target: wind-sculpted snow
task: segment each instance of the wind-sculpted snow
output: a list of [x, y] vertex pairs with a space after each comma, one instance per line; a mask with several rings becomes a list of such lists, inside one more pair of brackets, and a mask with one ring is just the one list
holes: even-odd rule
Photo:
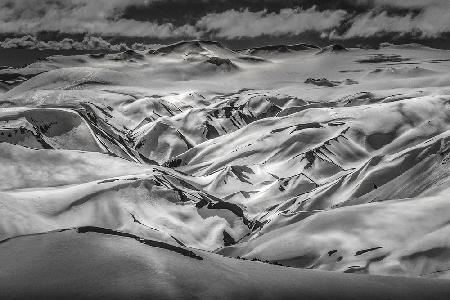
[[[251, 261], [232, 259], [208, 252], [168, 244], [151, 239], [144, 239], [125, 232], [96, 227], [80, 227], [72, 229], [63, 229], [43, 234], [26, 235], [6, 240], [0, 241], [0, 262], [2, 266], [0, 273], [0, 285], [3, 297], [18, 299], [58, 299], [68, 297], [72, 299], [148, 299], [300, 299], [322, 300], [331, 298], [340, 300], [375, 299], [446, 299], [450, 291], [447, 280], [372, 276], [295, 269], [282, 267]], [[23, 288], [23, 281], [27, 282], [27, 288]]]
[[[396, 298], [399, 291], [391, 286], [384, 295], [375, 286], [378, 281], [387, 286], [390, 280], [398, 280], [419, 300], [424, 294], [416, 293], [418, 286], [439, 286], [441, 281], [392, 279], [341, 273], [429, 277], [450, 277], [450, 248], [448, 243], [450, 206], [450, 52], [424, 47], [385, 47], [378, 50], [346, 49], [336, 44], [322, 49], [309, 45], [271, 46], [235, 51], [211, 41], [188, 41], [162, 47], [145, 52], [128, 50], [124, 53], [51, 57], [19, 69], [0, 69], [0, 240], [0, 282], [13, 295], [18, 283], [9, 279], [8, 271], [16, 268], [20, 274], [40, 274], [32, 292], [44, 293], [45, 280], [53, 280], [60, 274], [54, 269], [40, 273], [41, 264], [50, 264], [52, 255], [46, 250], [71, 248], [70, 252], [54, 251], [65, 269], [76, 265], [72, 245], [78, 245], [80, 257], [93, 257], [93, 263], [103, 267], [88, 272], [87, 278], [109, 272], [108, 261], [122, 270], [136, 269], [131, 278], [144, 290], [131, 291], [131, 286], [119, 292], [104, 280], [105, 295], [133, 293], [178, 298], [181, 290], [201, 298], [212, 295], [207, 283], [217, 287], [215, 267], [224, 268], [227, 280], [219, 289], [236, 289], [236, 295], [244, 295], [236, 283], [248, 265], [249, 296], [272, 298], [275, 289], [284, 288], [296, 277], [298, 284], [286, 290], [286, 298], [294, 293], [310, 299], [328, 299], [300, 281], [315, 282], [318, 277], [340, 290], [343, 299], [357, 299], [364, 286], [372, 289], [374, 295]], [[146, 277], [166, 268], [180, 280], [181, 284], [152, 275], [155, 283]], [[6, 258], [12, 255], [31, 263], [5, 264]], [[194, 284], [186, 270], [204, 274], [200, 282]], [[76, 282], [67, 292], [74, 292], [83, 275], [70, 271]], [[349, 287], [345, 280], [357, 280], [361, 285]], [[339, 271], [334, 273], [305, 270], [301, 268]], [[112, 276], [111, 280], [123, 282], [124, 275]], [[244, 261], [257, 260], [281, 266]]]
[[[182, 246], [175, 246], [149, 239], [142, 239], [124, 232], [95, 227], [82, 227], [72, 229], [64, 229], [43, 234], [28, 235], [1, 241], [0, 261], [2, 265], [0, 286], [5, 297], [19, 299], [57, 299], [63, 297], [82, 299], [96, 299], [104, 297], [111, 299], [137, 298], [166, 299], [182, 299], [186, 298], [201, 299], [245, 299], [249, 298], [266, 299], [282, 298], [287, 299], [305, 298], [310, 299], [382, 299], [386, 298], [399, 299], [428, 299], [446, 299], [450, 288], [445, 280], [392, 277], [366, 276], [321, 271], [301, 270], [242, 260], [233, 259], [194, 249], [190, 250]], [[21, 288], [24, 280], [28, 282], [27, 289]], [[53, 290], [52, 285], [59, 285]], [[326, 281], [327, 288], [322, 287]]]

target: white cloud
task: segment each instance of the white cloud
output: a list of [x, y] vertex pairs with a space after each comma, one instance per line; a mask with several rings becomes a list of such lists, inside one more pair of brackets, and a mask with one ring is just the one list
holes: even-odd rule
[[112, 44], [99, 37], [87, 36], [81, 41], [76, 41], [70, 38], [66, 38], [60, 41], [42, 41], [31, 35], [27, 35], [19, 38], [7, 38], [2, 42], [0, 42], [0, 48], [23, 48], [44, 50], [48, 49], [57, 50], [106, 50], [121, 51], [127, 49], [127, 46], [124, 44]]
[[85, 33], [102, 35], [141, 36], [162, 38], [171, 37], [180, 37], [184, 36], [195, 37], [199, 34], [193, 26], [188, 25], [177, 27], [170, 23], [158, 24], [153, 22], [139, 21], [120, 18], [120, 14], [127, 6], [148, 3], [148, 1], [139, 0], [22, 0], [0, 0], [0, 33], [29, 34], [34, 34], [44, 31], [56, 31], [66, 33]]
[[196, 26], [207, 32], [215, 32], [216, 36], [228, 38], [254, 37], [266, 34], [271, 35], [298, 34], [309, 30], [322, 31], [338, 27], [348, 14], [342, 10], [320, 12], [316, 10], [316, 6], [306, 10], [298, 9], [283, 9], [278, 13], [269, 13], [265, 10], [257, 12], [250, 12], [248, 9], [239, 11], [234, 10], [230, 10], [220, 13], [212, 13], [205, 16], [196, 23]]
[[0, 0], [0, 33], [7, 34], [33, 35], [45, 31], [55, 31], [70, 34], [87, 34], [103, 36], [115, 36], [169, 38], [179, 37], [199, 38], [212, 32], [216, 32], [218, 37], [255, 37], [265, 34], [270, 35], [297, 34], [310, 30], [323, 31], [338, 26], [348, 14], [343, 10], [319, 12], [315, 7], [306, 10], [289, 8], [283, 9], [278, 13], [269, 13], [265, 10], [257, 12], [230, 10], [220, 13], [207, 14], [194, 25], [187, 24], [182, 26], [176, 26], [170, 23], [159, 24], [155, 22], [127, 19], [120, 17], [125, 8], [131, 5], [148, 4], [150, 0], [9, 0]]
[[[0, 34], [35, 35], [41, 32], [52, 31], [68, 34], [83, 34], [101, 36], [143, 37], [164, 39], [165, 38], [199, 38], [211, 35], [215, 38], [227, 38], [256, 37], [264, 35], [276, 36], [300, 34], [307, 31], [319, 31], [322, 37], [337, 39], [345, 39], [355, 37], [369, 37], [392, 33], [401, 34], [412, 33], [422, 37], [438, 37], [444, 33], [450, 32], [450, 0], [354, 0], [355, 2], [370, 4], [375, 10], [363, 14], [351, 15], [344, 10], [331, 10], [319, 11], [315, 6], [308, 9], [288, 8], [270, 14], [267, 10], [253, 12], [247, 9], [237, 10], [232, 9], [219, 13], [208, 13], [195, 23], [178, 26], [168, 23], [161, 23], [122, 18], [123, 11], [131, 5], [143, 5], [162, 0], [0, 0]], [[419, 14], [408, 14], [403, 16], [388, 14], [389, 7], [421, 9]], [[69, 40], [62, 43], [57, 41], [55, 46], [39, 42], [37, 47], [83, 47]], [[343, 22], [350, 27], [346, 32], [339, 34]], [[19, 43], [33, 43], [24, 40]]]
[[339, 39], [346, 39], [356, 37], [368, 37], [392, 33], [400, 35], [408, 34], [412, 33], [422, 38], [434, 38], [438, 37], [444, 33], [450, 32], [450, 4], [447, 10], [438, 6], [429, 6], [420, 13], [416, 15], [410, 14], [403, 16], [393, 16], [384, 11], [380, 13], [375, 13], [371, 12], [356, 16], [352, 21], [351, 27], [342, 35], [338, 35], [334, 32], [330, 33], [330, 38]]

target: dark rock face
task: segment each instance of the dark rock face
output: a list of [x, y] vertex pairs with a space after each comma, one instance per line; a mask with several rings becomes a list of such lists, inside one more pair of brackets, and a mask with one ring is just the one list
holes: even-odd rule
[[285, 45], [281, 44], [282, 45], [270, 45], [258, 47], [250, 48], [251, 49], [241, 50], [244, 52], [251, 55], [259, 55], [263, 53], [281, 54], [286, 53], [291, 53], [301, 51], [305, 51], [318, 50], [321, 48], [319, 47], [314, 45], [308, 44], [304, 44], [300, 43], [302, 44]]
[[145, 239], [139, 237], [129, 233], [117, 231], [109, 229], [92, 226], [85, 226], [77, 228], [77, 233], [97, 233], [125, 237], [134, 239], [139, 242], [148, 246], [166, 249], [180, 254], [186, 256], [200, 260], [204, 259], [193, 252], [187, 249], [162, 242], [153, 240]]
[[233, 63], [230, 59], [226, 59], [218, 57], [212, 57], [208, 59], [207, 58], [206, 63], [208, 63], [214, 65], [218, 67], [223, 70], [228, 71], [238, 70], [239, 69], [238, 66]]
[[316, 85], [317, 86], [334, 87], [340, 84], [340, 82], [336, 81], [329, 81], [328, 79], [324, 78], [315, 79], [313, 78], [307, 78], [309, 79], [305, 80], [305, 83], [310, 84]]
[[346, 52], [349, 50], [343, 46], [339, 44], [334, 44], [325, 47], [320, 50], [317, 54], [333, 53], [337, 53]]

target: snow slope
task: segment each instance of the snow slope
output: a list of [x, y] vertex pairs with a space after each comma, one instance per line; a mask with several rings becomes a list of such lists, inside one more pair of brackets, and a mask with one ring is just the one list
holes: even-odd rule
[[[450, 291], [447, 281], [437, 280], [353, 275], [279, 267], [261, 263], [232, 259], [206, 252], [175, 246], [149, 239], [143, 239], [129, 234], [96, 227], [80, 227], [75, 229], [36, 235], [18, 237], [2, 243], [0, 281], [1, 292], [3, 297], [18, 299], [57, 299], [61, 298], [94, 299], [146, 299], [280, 299], [335, 299], [446, 299]], [[23, 288], [23, 281], [27, 282], [27, 287]]]
[[[250, 297], [263, 298], [304, 296], [309, 299], [360, 299], [367, 289], [373, 298], [448, 299], [450, 283], [432, 278], [450, 278], [449, 219], [450, 132], [450, 52], [416, 45], [386, 46], [378, 50], [346, 49], [336, 44], [322, 49], [311, 45], [279, 45], [233, 51], [216, 42], [195, 40], [177, 43], [144, 52], [129, 50], [119, 54], [54, 56], [19, 69], [0, 69], [0, 264], [0, 291], [22, 298], [35, 294], [44, 298], [69, 294], [83, 298], [141, 296], [172, 298]], [[20, 290], [21, 283], [10, 274], [18, 274], [17, 278], [38, 278], [29, 290]], [[68, 285], [66, 289], [55, 289], [56, 284]], [[202, 274], [196, 282], [191, 273]]]

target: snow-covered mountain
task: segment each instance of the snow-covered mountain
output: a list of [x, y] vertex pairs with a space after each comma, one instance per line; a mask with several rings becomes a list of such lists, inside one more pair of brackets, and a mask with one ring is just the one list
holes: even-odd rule
[[[0, 292], [11, 298], [77, 296], [87, 298], [157, 297], [162, 298], [272, 298], [343, 299], [448, 299], [450, 284], [442, 279], [450, 278], [450, 226], [450, 52], [416, 45], [387, 46], [378, 50], [348, 49], [336, 44], [323, 48], [305, 44], [269, 46], [235, 51], [215, 42], [198, 40], [182, 42], [146, 51], [129, 50], [116, 54], [53, 56], [19, 69], [0, 69]], [[64, 287], [47, 296], [48, 286], [56, 284]], [[25, 279], [31, 281], [29, 289], [19, 288]], [[80, 291], [89, 282], [90, 289]]]

